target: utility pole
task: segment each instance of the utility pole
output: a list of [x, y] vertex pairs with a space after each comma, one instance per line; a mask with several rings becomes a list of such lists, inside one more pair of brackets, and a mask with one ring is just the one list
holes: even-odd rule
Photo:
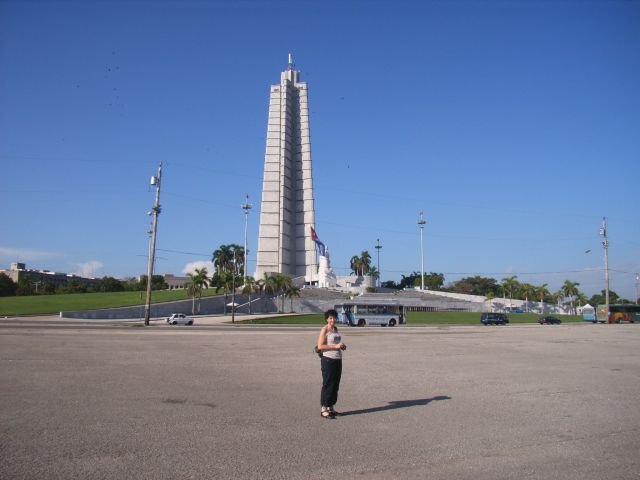
[[636, 273], [636, 299], [635, 303], [638, 304], [640, 296], [640, 274]]
[[380, 258], [380, 250], [382, 247], [380, 244], [380, 239], [377, 239], [377, 243], [375, 247], [377, 251], [377, 259], [378, 279], [378, 287], [382, 286], [381, 285], [381, 279]]
[[606, 227], [606, 217], [603, 217], [602, 227], [599, 232], [602, 238], [602, 244], [604, 252], [605, 278], [605, 293], [606, 315], [606, 322], [608, 322], [609, 318], [610, 299], [609, 292], [609, 278], [608, 255], [608, 241]]
[[151, 286], [155, 260], [155, 248], [157, 229], [158, 217], [161, 211], [161, 208], [159, 203], [162, 171], [162, 163], [161, 161], [156, 175], [151, 177], [150, 184], [156, 186], [156, 190], [154, 206], [148, 213], [153, 218], [152, 223], [152, 228], [150, 232], [150, 242], [148, 259], [147, 280], [147, 285], [145, 309], [144, 322], [145, 327], [149, 325], [150, 319], [151, 294], [152, 290]]
[[424, 265], [423, 242], [423, 231], [426, 220], [424, 220], [423, 211], [419, 211], [420, 219], [416, 222], [419, 226], [420, 230], [420, 241], [421, 263], [421, 290], [424, 291]]

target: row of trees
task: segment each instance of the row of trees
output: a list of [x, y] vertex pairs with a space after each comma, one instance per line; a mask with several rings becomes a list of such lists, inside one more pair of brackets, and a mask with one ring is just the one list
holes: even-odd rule
[[[84, 283], [80, 281], [72, 279], [62, 284], [56, 284], [40, 277], [31, 278], [28, 273], [21, 276], [18, 282], [14, 282], [10, 277], [3, 273], [0, 273], [0, 297], [7, 296], [48, 295], [56, 294], [79, 293], [117, 292], [126, 291], [142, 291], [146, 290], [147, 279], [146, 275], [136, 279], [128, 279], [122, 280], [107, 276], [90, 283]], [[152, 278], [152, 289], [156, 290], [168, 288], [163, 276], [155, 274]]]
[[[534, 285], [526, 282], [522, 283], [517, 280], [517, 276], [504, 277], [500, 282], [493, 278], [477, 276], [467, 277], [444, 286], [444, 274], [432, 272], [424, 275], [425, 288], [431, 290], [484, 296], [490, 299], [502, 297], [511, 300], [515, 299], [529, 301], [536, 301], [569, 305], [571, 309], [575, 312], [577, 306], [589, 303], [593, 305], [605, 303], [604, 296], [604, 291], [589, 298], [578, 288], [580, 283], [566, 280], [558, 290], [552, 293], [548, 289], [548, 284]], [[421, 285], [421, 272], [415, 272], [407, 276], [403, 275], [399, 284], [392, 281], [383, 282], [382, 287], [399, 289], [416, 287]], [[610, 291], [610, 303], [633, 303], [628, 300], [618, 296], [614, 291]]]
[[192, 310], [195, 314], [195, 300], [198, 296], [198, 311], [200, 307], [200, 299], [205, 288], [215, 288], [216, 293], [222, 290], [225, 296], [225, 314], [229, 294], [235, 291], [249, 295], [249, 312], [251, 312], [252, 295], [280, 296], [280, 312], [284, 311], [284, 303], [285, 297], [291, 299], [291, 307], [294, 297], [300, 296], [300, 288], [293, 285], [291, 278], [283, 274], [269, 275], [265, 274], [263, 278], [257, 280], [253, 277], [246, 275], [244, 259], [244, 248], [236, 244], [222, 245], [212, 253], [212, 260], [215, 270], [210, 276], [206, 267], [196, 269], [191, 273], [187, 274], [190, 280], [186, 287], [188, 295], [192, 297]]

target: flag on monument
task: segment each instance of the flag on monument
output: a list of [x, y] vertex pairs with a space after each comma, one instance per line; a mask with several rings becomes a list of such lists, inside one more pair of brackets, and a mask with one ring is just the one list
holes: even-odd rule
[[325, 245], [320, 241], [314, 228], [311, 225], [311, 236], [312, 240], [316, 243], [316, 246], [318, 250], [318, 254], [321, 256], [325, 256]]

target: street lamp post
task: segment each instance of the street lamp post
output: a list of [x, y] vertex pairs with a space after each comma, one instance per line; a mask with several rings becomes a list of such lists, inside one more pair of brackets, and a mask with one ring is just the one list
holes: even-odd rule
[[380, 258], [380, 249], [383, 247], [380, 245], [380, 241], [381, 240], [377, 239], [377, 244], [375, 247], [377, 251], [377, 259], [378, 279], [378, 285], [380, 288], [381, 284], [381, 277]]
[[426, 220], [424, 220], [423, 211], [420, 211], [420, 219], [416, 222], [419, 226], [420, 230], [420, 243], [421, 265], [421, 290], [424, 291], [424, 263], [423, 240], [423, 231]]
[[638, 304], [640, 296], [640, 274], [636, 273], [636, 302], [634, 303]]
[[248, 255], [247, 246], [247, 230], [249, 210], [253, 207], [249, 202], [249, 196], [247, 193], [245, 203], [241, 207], [244, 211], [244, 248], [243, 271], [243, 286], [245, 281], [244, 279], [247, 275], [247, 253]]
[[609, 315], [610, 302], [609, 281], [608, 254], [608, 241], [606, 227], [606, 217], [603, 218], [602, 226], [599, 233], [602, 237], [602, 244], [604, 252], [605, 274], [605, 293], [606, 315], [606, 320], [608, 323]]
[[149, 213], [153, 218], [152, 223], [152, 228], [150, 232], [151, 237], [150, 241], [148, 261], [147, 283], [144, 321], [144, 325], [148, 326], [150, 322], [150, 316], [151, 294], [152, 290], [151, 286], [155, 260], [155, 249], [158, 219], [161, 209], [159, 202], [162, 170], [162, 163], [161, 161], [156, 175], [151, 177], [150, 184], [156, 186], [156, 190], [154, 207], [152, 209]]
[[235, 288], [236, 266], [236, 253], [234, 248], [233, 255], [233, 259], [232, 280], [232, 300], [231, 304], [232, 314], [232, 323], [236, 322], [235, 321]]

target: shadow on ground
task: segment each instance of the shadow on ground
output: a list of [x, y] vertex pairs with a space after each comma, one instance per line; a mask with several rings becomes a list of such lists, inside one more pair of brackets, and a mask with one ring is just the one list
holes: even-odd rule
[[422, 399], [391, 401], [386, 405], [382, 406], [356, 410], [346, 411], [339, 414], [342, 416], [365, 414], [410, 407], [419, 406], [425, 406], [434, 401], [447, 400], [452, 398], [448, 396], [437, 396], [435, 397]]

